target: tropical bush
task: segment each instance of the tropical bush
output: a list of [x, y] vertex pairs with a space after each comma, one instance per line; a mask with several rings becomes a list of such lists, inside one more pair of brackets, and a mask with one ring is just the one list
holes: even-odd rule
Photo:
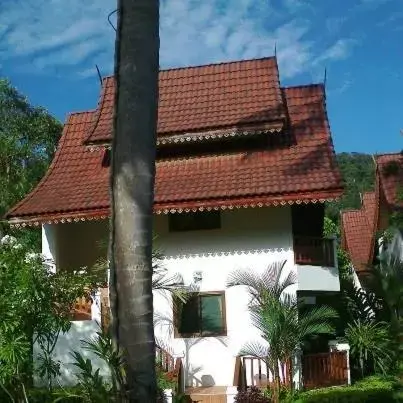
[[246, 390], [238, 392], [234, 400], [235, 403], [271, 403], [272, 400], [262, 391], [259, 388], [255, 387], [251, 387]]
[[402, 344], [403, 330], [401, 312], [403, 312], [403, 266], [402, 262], [395, 260], [386, 261], [381, 259], [380, 264], [371, 269], [371, 275], [366, 282], [366, 288], [359, 289], [352, 282], [345, 279], [341, 280], [342, 296], [341, 316], [345, 324], [345, 341], [349, 343], [350, 347], [352, 374], [354, 378], [361, 378], [372, 374], [397, 372], [403, 360], [402, 353]]
[[297, 400], [293, 400], [296, 403], [381, 403], [403, 402], [402, 398], [398, 396], [401, 389], [401, 385], [398, 380], [392, 377], [371, 377], [363, 379], [361, 382], [358, 382], [352, 386], [339, 386], [313, 390], [301, 393]]
[[[77, 299], [82, 297], [91, 298], [92, 292], [98, 285], [98, 274], [85, 269], [79, 272], [65, 272], [53, 273], [49, 264], [40, 254], [33, 253], [26, 247], [11, 236], [4, 236], [0, 242], [0, 314], [2, 319], [0, 323], [0, 387], [7, 395], [10, 401], [22, 399], [27, 400], [27, 390], [33, 383], [34, 371], [46, 381], [48, 389], [52, 390], [54, 378], [60, 374], [60, 362], [53, 359], [52, 353], [56, 345], [60, 333], [68, 331], [71, 325], [71, 314]], [[35, 367], [33, 361], [34, 344], [39, 347], [39, 355]]]

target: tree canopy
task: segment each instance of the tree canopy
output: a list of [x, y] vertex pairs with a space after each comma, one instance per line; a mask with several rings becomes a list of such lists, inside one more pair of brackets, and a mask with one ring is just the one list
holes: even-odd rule
[[337, 160], [345, 185], [345, 192], [340, 201], [333, 203], [329, 203], [325, 214], [337, 223], [339, 219], [339, 214], [341, 210], [350, 209], [357, 209], [361, 207], [361, 201], [360, 194], [374, 189], [375, 179], [375, 164], [371, 155], [367, 154], [353, 152], [349, 153], [344, 152], [337, 154]]
[[[45, 173], [53, 156], [62, 131], [62, 124], [47, 112], [44, 108], [31, 105], [26, 97], [22, 94], [6, 79], [0, 77], [0, 186], [1, 190], [0, 197], [0, 213], [1, 217], [16, 203], [32, 190]], [[26, 230], [22, 234], [29, 239], [31, 244], [38, 244], [39, 237], [37, 232]], [[1, 232], [10, 232], [4, 222], [0, 228]]]

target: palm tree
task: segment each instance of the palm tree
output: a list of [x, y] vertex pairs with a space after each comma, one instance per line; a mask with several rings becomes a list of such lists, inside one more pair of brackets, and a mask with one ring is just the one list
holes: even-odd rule
[[114, 134], [112, 149], [111, 190], [112, 225], [111, 232], [111, 276], [110, 289], [112, 316], [112, 326], [114, 338], [125, 354], [128, 394], [128, 401], [133, 402], [156, 402], [155, 342], [153, 324], [152, 265], [152, 233], [155, 165], [159, 59], [159, 0], [118, 0], [116, 48], [115, 55], [115, 101]]
[[288, 288], [296, 283], [296, 276], [294, 272], [284, 273], [285, 261], [271, 264], [262, 274], [258, 274], [253, 271], [236, 271], [231, 274], [227, 282], [227, 287], [240, 286], [246, 286], [251, 297], [249, 308], [253, 325], [259, 330], [265, 343], [259, 342], [249, 342], [241, 350], [240, 355], [251, 355], [263, 359], [267, 366], [274, 376], [276, 386], [274, 396], [275, 402], [279, 399], [280, 378], [279, 363], [283, 366], [290, 362], [297, 349], [301, 348], [305, 340], [320, 334], [334, 334], [334, 327], [332, 322], [337, 316], [336, 312], [330, 307], [318, 306], [300, 312], [296, 296], [286, 292]]

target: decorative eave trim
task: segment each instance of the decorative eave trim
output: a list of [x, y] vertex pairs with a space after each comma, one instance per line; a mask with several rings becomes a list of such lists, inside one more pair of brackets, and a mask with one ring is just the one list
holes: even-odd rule
[[[197, 143], [212, 140], [217, 140], [225, 138], [238, 138], [266, 134], [277, 134], [283, 132], [283, 125], [262, 129], [245, 129], [241, 130], [238, 128], [234, 128], [230, 130], [216, 130], [199, 133], [189, 133], [174, 135], [162, 135], [157, 138], [156, 145], [161, 146], [174, 144]], [[111, 143], [106, 141], [102, 142], [96, 143], [87, 143], [86, 146], [87, 150], [91, 152], [101, 149], [111, 149]]]
[[157, 146], [162, 145], [198, 142], [209, 140], [214, 140], [218, 139], [227, 138], [243, 137], [263, 134], [267, 134], [280, 133], [283, 129], [283, 127], [275, 127], [275, 128], [255, 130], [241, 130], [235, 129], [231, 131], [214, 131], [196, 134], [188, 134], [169, 136], [162, 138], [157, 139]]
[[13, 218], [9, 220], [10, 226], [16, 228], [32, 227], [36, 227], [47, 224], [55, 224], [74, 223], [90, 221], [99, 221], [109, 219], [110, 215], [108, 209], [101, 212], [75, 212], [63, 214], [64, 215], [50, 214], [42, 217], [26, 218], [26, 219], [21, 217], [17, 218]]
[[163, 208], [155, 209], [154, 213], [158, 215], [175, 214], [188, 213], [200, 211], [207, 211], [230, 210], [245, 208], [277, 207], [294, 205], [294, 204], [298, 205], [305, 204], [305, 205], [313, 203], [313, 204], [337, 201], [341, 198], [339, 197], [334, 197], [330, 198], [310, 199], [284, 200], [276, 200], [264, 202], [255, 202], [251, 201], [247, 202], [230, 202], [214, 206], [198, 206], [192, 207], [174, 208], [176, 207], [168, 208]]
[[[225, 201], [219, 200], [208, 200], [201, 202], [174, 203], [178, 205], [182, 204], [182, 207], [168, 206], [167, 205], [158, 207], [158, 205], [154, 207], [154, 214], [158, 215], [177, 214], [183, 214], [200, 211], [220, 211], [247, 208], [276, 207], [306, 204], [315, 204], [336, 201], [341, 198], [338, 196], [330, 195], [319, 198], [283, 199], [278, 199], [265, 200], [261, 198], [249, 199], [229, 200]], [[109, 209], [95, 212], [73, 212], [60, 215], [54, 214], [41, 217], [27, 218], [13, 218], [9, 220], [10, 226], [15, 228], [36, 227], [46, 224], [75, 223], [79, 222], [104, 220], [110, 217]]]

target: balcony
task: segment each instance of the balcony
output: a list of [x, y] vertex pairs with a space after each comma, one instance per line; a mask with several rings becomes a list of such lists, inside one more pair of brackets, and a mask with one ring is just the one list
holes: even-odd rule
[[335, 249], [334, 246], [335, 240], [332, 239], [309, 237], [294, 237], [294, 245], [295, 263], [299, 265], [308, 265], [330, 267], [335, 267], [336, 263]]
[[339, 274], [337, 265], [336, 244], [335, 239], [329, 239], [317, 237], [294, 237], [294, 249], [295, 263], [297, 267], [298, 279], [298, 290], [305, 291], [340, 291]]

